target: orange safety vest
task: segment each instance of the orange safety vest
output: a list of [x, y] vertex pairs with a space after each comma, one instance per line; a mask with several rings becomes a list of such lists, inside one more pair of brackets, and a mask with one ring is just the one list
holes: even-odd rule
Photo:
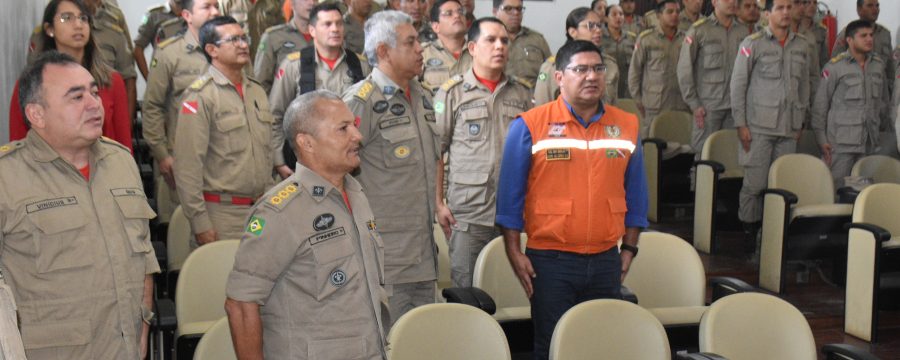
[[533, 109], [521, 115], [532, 136], [532, 155], [524, 209], [525, 230], [528, 235], [527, 247], [533, 249], [562, 251], [585, 254], [596, 254], [612, 248], [625, 233], [624, 221], [626, 212], [625, 172], [629, 161], [638, 144], [639, 121], [637, 117], [618, 108], [606, 105], [604, 115], [586, 128], [576, 119], [560, 96], [556, 101]]

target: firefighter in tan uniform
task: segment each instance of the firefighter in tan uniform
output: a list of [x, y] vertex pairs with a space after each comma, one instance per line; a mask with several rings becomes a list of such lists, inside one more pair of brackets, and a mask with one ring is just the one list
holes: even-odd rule
[[[620, 0], [619, 6], [624, 16], [624, 20], [621, 28], [625, 31], [631, 32], [636, 35], [642, 32], [643, 17], [641, 15], [635, 14], [635, 0]], [[609, 22], [609, 13], [607, 13], [607, 22]]]
[[207, 21], [201, 29], [201, 45], [211, 64], [206, 73], [198, 79], [185, 91], [179, 112], [174, 150], [176, 158], [174, 170], [178, 193], [185, 215], [189, 221], [196, 241], [192, 246], [202, 245], [220, 239], [239, 239], [242, 233], [244, 221], [252, 205], [272, 184], [273, 150], [271, 144], [273, 122], [264, 90], [241, 71], [249, 61], [249, 39], [232, 17], [224, 16]]
[[138, 30], [138, 35], [134, 40], [134, 50], [133, 54], [135, 61], [142, 76], [147, 80], [149, 69], [144, 53], [147, 46], [151, 46], [155, 50], [158, 44], [157, 37], [161, 24], [168, 20], [180, 18], [180, 8], [176, 0], [169, 0], [167, 4], [149, 8], [142, 19], [142, 22]]
[[648, 29], [654, 29], [659, 26], [659, 22], [656, 7], [662, 0], [655, 0], [655, 4], [654, 4], [652, 9], [646, 12], [643, 16], [642, 28], [644, 31]]
[[757, 25], [760, 19], [760, 9], [757, 3], [757, 0], [738, 0], [738, 7], [737, 16], [739, 23], [747, 27], [750, 34], [757, 32], [759, 29]]
[[522, 25], [522, 21], [525, 9], [522, 0], [504, 0], [500, 2], [494, 2], [493, 14], [505, 24], [511, 36], [511, 41], [509, 49], [509, 63], [506, 69], [506, 74], [529, 83], [534, 84], [540, 72], [541, 64], [552, 55], [549, 45], [542, 34]]
[[678, 26], [679, 31], [685, 32], [697, 21], [701, 18], [700, 12], [703, 5], [703, 0], [682, 0], [683, 8], [678, 17], [679, 21]]
[[466, 44], [466, 35], [467, 27], [465, 15], [466, 11], [457, 0], [439, 0], [433, 6], [430, 12], [430, 23], [437, 37], [435, 40], [422, 43], [424, 60], [424, 70], [420, 80], [425, 88], [432, 91], [436, 91], [445, 82], [454, 76], [464, 74], [472, 65], [472, 57], [469, 53]]
[[152, 305], [153, 274], [160, 271], [151, 242], [148, 221], [155, 216], [147, 201], [138, 171], [129, 150], [116, 142], [102, 138], [103, 112], [96, 83], [90, 73], [70, 57], [56, 52], [45, 52], [35, 58], [19, 79], [22, 99], [30, 99], [21, 109], [32, 126], [25, 139], [0, 146], [0, 271], [15, 297], [27, 359], [141, 359], [145, 353]]
[[187, 30], [187, 24], [180, 12], [178, 17], [163, 21], [159, 26], [156, 35], [156, 44], [158, 50], [158, 44], [178, 35], [184, 34]]
[[646, 30], [639, 35], [629, 70], [629, 90], [641, 113], [641, 137], [646, 138], [653, 119], [663, 111], [690, 111], [683, 98], [675, 75], [679, 56], [684, 39], [684, 33], [677, 28], [678, 22], [677, 3], [673, 0], [663, 0], [657, 6], [657, 11], [660, 15], [660, 24], [658, 28]]
[[724, 128], [732, 128], [734, 123], [731, 110], [730, 83], [735, 58], [741, 43], [749, 34], [749, 29], [736, 23], [736, 0], [716, 0], [714, 14], [699, 20], [687, 31], [678, 61], [677, 70], [678, 83], [684, 100], [689, 106], [694, 117], [692, 130], [691, 143], [698, 160], [706, 139], [714, 132]]
[[[173, 204], [173, 208], [165, 211], [173, 211], [178, 199], [173, 171], [174, 158], [173, 154], [178, 113], [181, 108], [180, 100], [185, 90], [200, 76], [205, 73], [209, 65], [199, 44], [199, 30], [203, 23], [219, 14], [216, 0], [182, 0], [182, 5], [186, 6], [182, 12], [182, 17], [188, 26], [188, 30], [181, 35], [162, 42], [151, 63], [142, 108], [143, 123], [142, 127], [143, 137], [147, 142], [161, 178], [156, 181], [165, 181], [170, 190], [169, 199]], [[168, 217], [164, 212], [160, 217]]]
[[348, 174], [360, 165], [360, 133], [354, 125], [354, 116], [337, 95], [324, 89], [302, 95], [290, 104], [285, 126], [300, 161], [296, 172], [264, 195], [251, 211], [226, 287], [226, 310], [228, 314], [237, 357], [243, 359], [385, 359], [385, 332], [387, 301], [384, 291], [384, 244], [378, 232], [382, 220], [377, 223], [360, 183]]
[[381, 5], [372, 0], [350, 0], [348, 8], [344, 17], [345, 45], [346, 48], [358, 54], [362, 54], [364, 51], [365, 35], [364, 28], [365, 21], [373, 14], [382, 9]]
[[744, 224], [746, 250], [753, 252], [756, 247], [756, 235], [762, 215], [762, 198], [759, 193], [766, 187], [769, 167], [777, 157], [796, 152], [796, 145], [804, 124], [809, 118], [810, 94], [809, 68], [813, 55], [805, 39], [800, 35], [790, 31], [791, 20], [790, 16], [791, 0], [767, 0], [766, 5], [768, 24], [766, 28], [748, 37], [741, 43], [733, 70], [731, 84], [731, 101], [734, 120], [741, 143], [738, 152], [739, 163], [744, 167], [743, 185], [739, 197], [739, 218]]
[[824, 67], [831, 58], [829, 53], [827, 40], [828, 36], [828, 28], [820, 22], [816, 22], [816, 14], [818, 10], [818, 1], [812, 0], [805, 6], [801, 7], [803, 10], [803, 16], [797, 28], [791, 28], [796, 32], [800, 33], [809, 38], [813, 39], [817, 47], [816, 50], [817, 59], [820, 67]]
[[[373, 15], [367, 23], [366, 56], [375, 67], [367, 78], [351, 87], [344, 93], [343, 98], [359, 121], [359, 127], [362, 134], [361, 163], [357, 177], [369, 197], [373, 212], [378, 220], [378, 228], [385, 242], [385, 259], [386, 289], [390, 298], [391, 318], [396, 319], [414, 307], [434, 302], [437, 273], [436, 249], [433, 238], [433, 216], [435, 208], [435, 168], [439, 155], [436, 140], [436, 126], [430, 92], [422, 87], [416, 80], [422, 69], [422, 50], [410, 17], [398, 11], [383, 11]], [[384, 39], [396, 38], [396, 45], [392, 48]]]
[[[256, 44], [261, 43], [261, 39], [265, 31], [270, 28], [285, 23], [283, 8], [284, 0], [256, 0], [249, 12], [248, 17], [248, 24], [249, 34], [252, 44]], [[251, 47], [251, 57], [255, 59], [257, 47]]]
[[[508, 58], [508, 34], [503, 24], [494, 18], [483, 18], [475, 21], [469, 31], [468, 48], [473, 57], [473, 67], [464, 74], [455, 76], [444, 84], [435, 96], [435, 110], [442, 152], [448, 153], [450, 169], [445, 175], [443, 163], [438, 163], [436, 180], [441, 182], [446, 175], [449, 186], [446, 195], [447, 205], [444, 204], [445, 194], [442, 186], [437, 191], [437, 218], [449, 240], [453, 287], [471, 287], [476, 258], [486, 244], [501, 234], [494, 225], [496, 192], [500, 161], [506, 132], [513, 119], [533, 106], [528, 99], [531, 88], [503, 74]], [[467, 196], [474, 193], [482, 195], [475, 197]], [[502, 57], [495, 57], [500, 49]]]
[[269, 97], [270, 107], [274, 120], [272, 143], [275, 153], [275, 169], [283, 179], [288, 177], [293, 171], [296, 159], [289, 146], [285, 144], [285, 134], [282, 128], [283, 116], [288, 106], [297, 95], [319, 89], [323, 89], [342, 94], [349, 87], [365, 78], [370, 72], [369, 65], [358, 55], [343, 48], [343, 20], [338, 6], [334, 3], [324, 3], [316, 6], [310, 11], [310, 32], [314, 40], [312, 46], [289, 55], [279, 68]]
[[861, 20], [856, 20], [847, 26], [848, 52], [843, 53], [834, 58], [824, 67], [812, 110], [812, 126], [826, 162], [830, 165], [833, 180], [836, 188], [843, 186], [844, 177], [849, 176], [852, 166], [863, 156], [874, 154], [880, 147], [879, 130], [882, 124], [891, 120], [888, 87], [889, 79], [884, 78], [885, 62], [874, 52], [873, 29], [872, 24]]
[[[603, 33], [600, 44], [603, 54], [613, 58], [616, 69], [616, 74], [612, 74], [618, 79], [612, 86], [607, 86], [607, 92], [619, 98], [631, 98], [628, 88], [628, 71], [636, 42], [638, 33], [627, 30], [624, 26], [624, 14], [620, 5], [611, 5], [607, 10], [607, 29]], [[604, 57], [604, 61], [607, 65], [607, 81], [609, 84], [611, 63], [610, 65]]]
[[[268, 94], [271, 90], [278, 68], [287, 55], [301, 50], [312, 44], [312, 37], [309, 32], [310, 18], [310, 11], [315, 4], [315, 0], [292, 0], [293, 17], [289, 22], [269, 28], [263, 34], [256, 52], [254, 64], [254, 78], [262, 84]], [[286, 104], [293, 99], [288, 99]]]

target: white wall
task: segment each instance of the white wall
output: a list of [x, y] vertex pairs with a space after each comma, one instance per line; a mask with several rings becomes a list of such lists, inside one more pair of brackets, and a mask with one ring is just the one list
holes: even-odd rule
[[30, 34], [34, 27], [40, 20], [43, 10], [43, 0], [22, 1], [18, 0], [0, 0], [0, 8], [8, 10], [0, 13], [0, 37], [4, 54], [0, 59], [0, 99], [0, 137], [0, 144], [8, 142], [8, 117], [10, 100], [15, 82], [20, 72], [24, 68], [26, 61], [26, 53]]
[[[838, 19], [838, 25], [839, 29], [844, 27], [850, 22], [858, 18], [856, 11], [856, 0], [818, 0], [822, 3], [827, 4], [832, 12]], [[881, 10], [878, 22], [889, 30], [894, 36], [900, 24], [900, 1], [896, 0], [879, 0]]]

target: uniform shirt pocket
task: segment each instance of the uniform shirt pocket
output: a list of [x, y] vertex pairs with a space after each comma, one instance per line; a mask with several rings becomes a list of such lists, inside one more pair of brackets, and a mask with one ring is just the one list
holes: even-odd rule
[[855, 74], [850, 76], [846, 76], [841, 79], [841, 81], [846, 89], [843, 98], [852, 104], [856, 104], [863, 99], [864, 91], [863, 83], [861, 78]]
[[721, 68], [723, 64], [724, 48], [718, 43], [710, 43], [705, 45], [702, 49], [703, 61], [703, 68], [707, 70]]
[[567, 239], [567, 221], [572, 212], [573, 204], [573, 199], [552, 198], [551, 199], [543, 200], [535, 203], [534, 216], [537, 223], [541, 224], [534, 230], [534, 237], [539, 238], [550, 239], [565, 243]]
[[152, 248], [149, 235], [149, 220], [156, 216], [140, 189], [113, 189], [112, 192], [115, 200], [122, 214], [124, 219], [123, 223], [129, 243], [134, 253], [148, 253]]
[[777, 56], [767, 56], [762, 58], [759, 63], [759, 69], [761, 77], [768, 79], [780, 79], [782, 76], [782, 63]]
[[75, 268], [90, 265], [93, 261], [90, 250], [82, 233], [87, 221], [84, 215], [80, 211], [73, 209], [64, 209], [59, 208], [34, 212], [28, 215], [29, 219], [36, 227], [33, 237], [37, 251], [36, 264], [38, 273], [46, 273], [54, 271]]
[[311, 360], [350, 360], [365, 359], [367, 342], [364, 337], [351, 337], [346, 338], [315, 340], [311, 340], [308, 346], [308, 358]]
[[487, 183], [490, 176], [489, 172], [451, 172], [449, 177], [450, 185], [448, 189], [448, 201], [452, 209], [472, 209], [477, 208], [486, 204], [488, 200], [487, 195]]
[[882, 90], [884, 85], [883, 82], [884, 81], [880, 74], [871, 78], [870, 84], [870, 88], [871, 98], [876, 99], [880, 99], [882, 95]]
[[[246, 151], [250, 148], [249, 134], [247, 132], [247, 120], [243, 113], [230, 112], [226, 113], [217, 114], [214, 120], [215, 127], [220, 134], [218, 141], [221, 143], [219, 148], [224, 149], [225, 154], [231, 154]], [[216, 141], [211, 138], [210, 142]]]
[[416, 164], [418, 145], [416, 139], [417, 135], [410, 116], [403, 116], [381, 120], [378, 124], [379, 132], [383, 140], [382, 155], [386, 167], [391, 168], [410, 166]]
[[25, 349], [32, 351], [38, 349], [85, 345], [91, 341], [92, 337], [92, 328], [89, 320], [73, 320], [75, 321], [58, 322], [47, 324], [29, 324], [23, 323], [21, 326], [21, 334]]

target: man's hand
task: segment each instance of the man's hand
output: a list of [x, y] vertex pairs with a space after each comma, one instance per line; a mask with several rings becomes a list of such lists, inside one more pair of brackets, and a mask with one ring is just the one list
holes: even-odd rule
[[507, 255], [516, 275], [524, 289], [528, 298], [531, 298], [534, 292], [532, 282], [532, 278], [536, 278], [536, 275], [529, 258], [518, 249], [512, 250], [507, 247]]
[[218, 240], [216, 230], [212, 229], [205, 232], [199, 233], [195, 235], [195, 237], [199, 245], [204, 245]]
[[633, 259], [633, 253], [630, 251], [624, 250], [626, 251], [620, 251], [621, 265], [622, 265], [621, 270], [621, 275], [620, 282], [624, 282], [626, 276], [629, 270], [631, 263]]
[[158, 162], [158, 166], [160, 174], [162, 175], [169, 188], [174, 190], [176, 185], [173, 170], [174, 160], [175, 159], [171, 156], [165, 158]]
[[830, 144], [826, 143], [820, 146], [822, 154], [823, 159], [825, 162], [829, 167], [831, 166], [832, 158], [832, 147]]
[[149, 334], [149, 325], [143, 323], [143, 325], [140, 337], [140, 359], [146, 359], [147, 357], [148, 340]]
[[802, 128], [796, 132], [794, 136], [794, 139], [797, 141], [799, 141], [802, 136], [804, 130]]
[[441, 227], [448, 241], [451, 236], [451, 227], [455, 227], [457, 223], [449, 207], [441, 202], [438, 202], [436, 210], [436, 214], [437, 220]]
[[695, 124], [698, 129], [702, 129], [704, 128], [706, 112], [704, 107], [700, 106], [693, 112]]
[[637, 107], [641, 118], [643, 118], [646, 116], [645, 113], [645, 109], [641, 103], [637, 103], [636, 105]]
[[750, 131], [748, 127], [744, 126], [737, 128], [740, 141], [745, 152], [749, 152], [750, 148], [750, 144], [752, 140]]
[[293, 175], [294, 172], [286, 165], [275, 166], [276, 173], [277, 172], [282, 179], [285, 179], [292, 175]]

